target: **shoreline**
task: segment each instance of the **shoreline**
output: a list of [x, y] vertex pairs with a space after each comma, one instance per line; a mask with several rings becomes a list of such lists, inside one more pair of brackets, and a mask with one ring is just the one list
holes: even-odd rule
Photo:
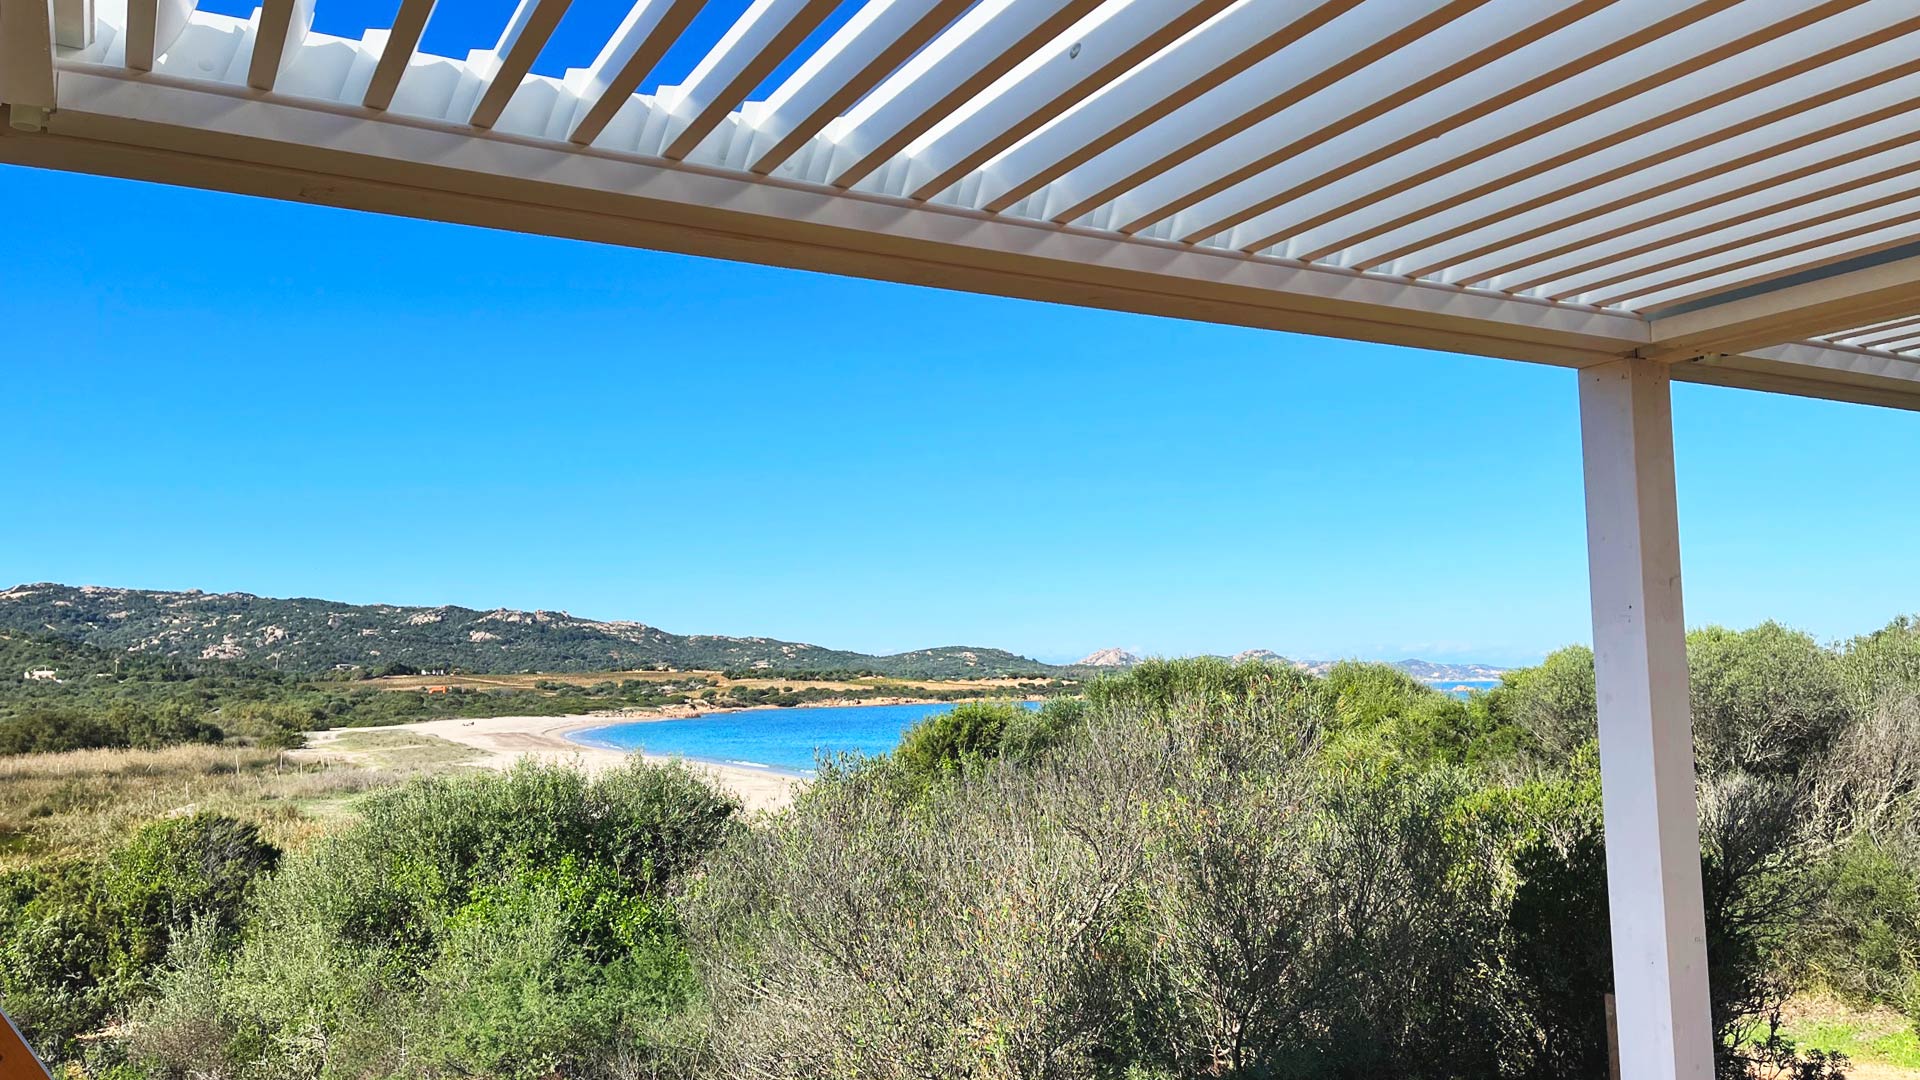
[[574, 738], [578, 733], [630, 723], [649, 723], [720, 714], [805, 708], [846, 708], [888, 705], [951, 705], [960, 703], [914, 698], [889, 697], [849, 701], [841, 700], [803, 706], [695, 707], [683, 704], [635, 711], [636, 715], [601, 713], [437, 719], [390, 725], [335, 728], [309, 733], [307, 748], [293, 752], [370, 763], [371, 754], [332, 746], [343, 736], [356, 732], [402, 731], [424, 735], [478, 751], [481, 756], [466, 765], [504, 770], [523, 760], [573, 764], [592, 772], [616, 767], [635, 757], [656, 764], [679, 760], [707, 777], [717, 787], [739, 798], [748, 811], [778, 811], [787, 807], [810, 778], [769, 767], [755, 768], [702, 758], [622, 750]]

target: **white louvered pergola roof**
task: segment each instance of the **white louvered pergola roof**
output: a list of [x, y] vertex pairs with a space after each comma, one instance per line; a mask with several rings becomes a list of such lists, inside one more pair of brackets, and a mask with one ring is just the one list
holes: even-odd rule
[[680, 83], [636, 94], [702, 6], [701, 0], [639, 0], [591, 65], [557, 78], [528, 74], [569, 0], [523, 1], [493, 48], [454, 60], [417, 51], [435, 0], [397, 0], [393, 28], [346, 40], [309, 31], [315, 0], [269, 0], [247, 20], [195, 11], [194, 0], [0, 0], [0, 98], [12, 107], [0, 160], [130, 176], [421, 216], [1012, 295], [1578, 366], [1631, 354], [1673, 362], [1675, 378], [1908, 407], [1920, 401], [1920, 195], [1912, 181], [1920, 112], [1920, 8], [1890, 0], [755, 0]]
[[[315, 0], [267, 0], [246, 19], [195, 11], [195, 0], [0, 0], [0, 161], [1104, 308], [1434, 348], [1578, 368], [1612, 928], [1623, 1080], [1712, 1080], [1713, 1072], [1668, 384], [1675, 379], [1915, 409], [1920, 402], [1920, 16], [1915, 0], [756, 0], [713, 41], [692, 40], [703, 0], [638, 0], [590, 65], [555, 78], [530, 73], [570, 0], [522, 0], [494, 47], [457, 60], [418, 51], [435, 0], [396, 0], [392, 26], [349, 40], [310, 31]], [[682, 82], [661, 86], [664, 57], [699, 53]]]

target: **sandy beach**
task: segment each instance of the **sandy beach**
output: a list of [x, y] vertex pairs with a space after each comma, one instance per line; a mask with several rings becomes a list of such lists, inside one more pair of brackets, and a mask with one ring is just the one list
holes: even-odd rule
[[[450, 718], [381, 727], [336, 728], [309, 734], [306, 754], [355, 760], [356, 752], [332, 746], [345, 733], [396, 731], [423, 734], [477, 750], [483, 755], [469, 764], [502, 770], [523, 759], [573, 763], [592, 770], [616, 767], [630, 758], [626, 752], [574, 743], [565, 736], [571, 732], [613, 724], [670, 719], [693, 714], [694, 710], [683, 707], [634, 715], [507, 716], [469, 719]], [[790, 803], [802, 780], [774, 772], [695, 761], [687, 764], [707, 775], [720, 788], [738, 796], [749, 811], [781, 809]], [[651, 761], [669, 760], [658, 755], [640, 755]]]

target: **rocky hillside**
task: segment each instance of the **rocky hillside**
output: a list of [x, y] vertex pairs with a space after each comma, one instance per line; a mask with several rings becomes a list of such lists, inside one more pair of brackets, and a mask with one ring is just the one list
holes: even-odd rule
[[[1414, 659], [1405, 659], [1385, 663], [1413, 678], [1425, 682], [1448, 683], [1499, 679], [1505, 672], [1502, 668], [1477, 663], [1443, 663]], [[1252, 661], [1287, 664], [1322, 676], [1341, 661], [1315, 661], [1293, 660], [1269, 649], [1249, 649], [1225, 658], [1237, 663]], [[1098, 651], [1079, 661], [1076, 668], [1126, 668], [1142, 662], [1141, 657], [1119, 648], [1106, 648]]]
[[997, 649], [947, 647], [878, 656], [768, 638], [680, 635], [636, 622], [600, 622], [560, 612], [349, 604], [315, 599], [272, 599], [241, 593], [168, 592], [40, 583], [0, 591], [0, 628], [49, 633], [105, 649], [186, 660], [232, 660], [274, 665], [291, 672], [320, 672], [344, 665], [378, 668], [392, 663], [486, 673], [624, 670], [662, 665], [676, 669], [771, 668], [785, 670], [870, 670], [880, 674], [923, 678], [1053, 674], [1059, 669]]

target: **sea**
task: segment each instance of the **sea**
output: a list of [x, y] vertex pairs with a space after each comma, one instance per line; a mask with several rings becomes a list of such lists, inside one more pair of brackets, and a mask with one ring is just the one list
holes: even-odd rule
[[[914, 704], [776, 708], [730, 711], [676, 719], [618, 723], [574, 732], [568, 737], [580, 744], [629, 752], [637, 751], [803, 777], [813, 777], [818, 758], [848, 752], [871, 755], [893, 751], [906, 729], [929, 715], [952, 711], [954, 703], [918, 703]], [[1435, 688], [1463, 698], [1498, 685], [1498, 679], [1430, 682]]]
[[664, 720], [620, 723], [573, 732], [569, 738], [584, 745], [669, 756], [804, 777], [812, 777], [819, 756], [851, 752], [873, 755], [894, 750], [905, 730], [926, 716], [952, 711], [955, 703], [751, 709]]

